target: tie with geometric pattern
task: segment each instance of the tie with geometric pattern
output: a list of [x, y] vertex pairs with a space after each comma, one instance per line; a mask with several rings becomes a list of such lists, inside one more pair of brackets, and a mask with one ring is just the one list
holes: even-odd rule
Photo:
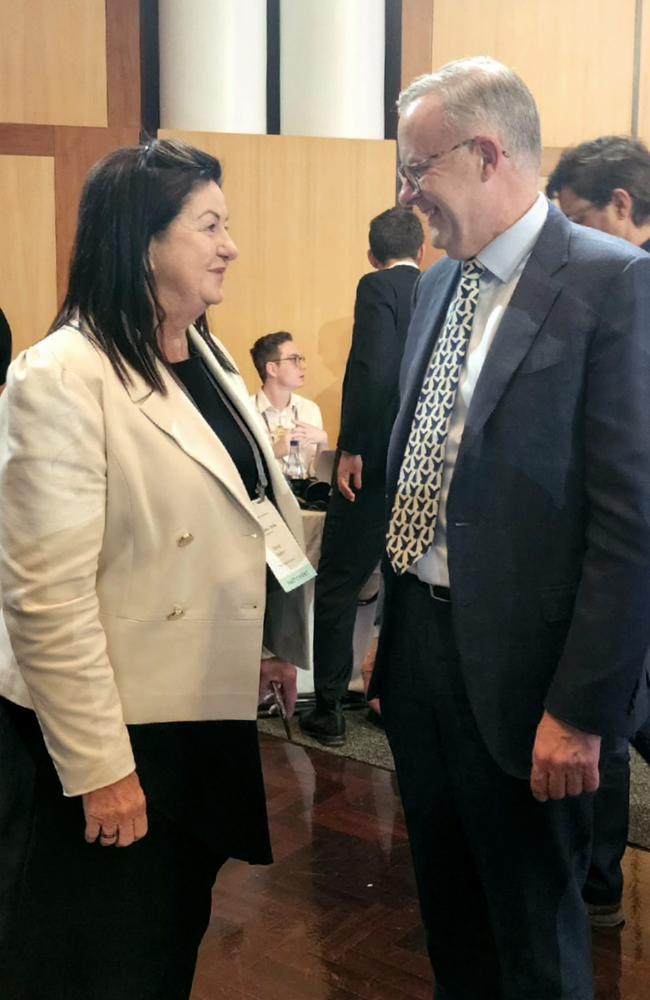
[[433, 545], [438, 510], [448, 432], [461, 373], [471, 333], [479, 292], [479, 280], [484, 268], [475, 258], [463, 262], [460, 281], [449, 309], [444, 327], [437, 341], [422, 385], [402, 463], [387, 533], [387, 553], [395, 573], [402, 574]]

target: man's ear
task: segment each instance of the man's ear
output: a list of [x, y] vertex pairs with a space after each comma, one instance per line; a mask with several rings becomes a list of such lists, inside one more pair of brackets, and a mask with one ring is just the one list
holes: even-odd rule
[[425, 249], [425, 245], [426, 244], [422, 243], [417, 252], [415, 257], [415, 261], [420, 267], [424, 254]]
[[[267, 361], [265, 365], [265, 381], [271, 378], [275, 378], [276, 376], [275, 366], [275, 362], [271, 361]], [[273, 366], [273, 369], [270, 367]]]
[[481, 171], [483, 179], [488, 179], [493, 175], [499, 161], [503, 157], [503, 152], [499, 143], [491, 137], [487, 136], [478, 136], [475, 141], [475, 147], [478, 152], [482, 162], [482, 169]]
[[618, 218], [623, 219], [631, 218], [633, 206], [632, 197], [629, 192], [621, 188], [615, 188], [612, 193], [611, 202]]

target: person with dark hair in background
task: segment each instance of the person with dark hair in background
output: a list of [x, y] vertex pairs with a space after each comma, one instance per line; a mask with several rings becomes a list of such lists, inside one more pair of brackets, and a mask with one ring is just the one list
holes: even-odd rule
[[642, 141], [623, 136], [604, 136], [565, 150], [548, 179], [546, 191], [549, 198], [557, 198], [564, 213], [575, 223], [587, 226], [626, 240], [634, 245], [650, 252], [650, 152]]
[[650, 641], [650, 257], [630, 244], [573, 224], [538, 191], [541, 151], [540, 120], [534, 98], [519, 75], [491, 58], [460, 59], [414, 81], [399, 97], [400, 201], [426, 214], [434, 245], [448, 254], [419, 280], [400, 376], [401, 402], [389, 446], [387, 485], [389, 511], [384, 609], [370, 696], [378, 695], [402, 797], [438, 1000], [593, 1000], [592, 935], [581, 891], [590, 862], [594, 799], [602, 747], [635, 731], [637, 712], [646, 695], [644, 662]]
[[[574, 222], [624, 239], [646, 251], [650, 251], [650, 152], [641, 141], [621, 136], [605, 136], [566, 150], [547, 180], [548, 197], [557, 197], [563, 211]], [[583, 892], [593, 927], [615, 928], [624, 925], [622, 858], [626, 849], [629, 829], [630, 763], [628, 740], [618, 739], [601, 763], [601, 783], [594, 803], [594, 830], [591, 863]], [[641, 726], [629, 741], [646, 761], [650, 764], [650, 718], [645, 717]]]
[[300, 512], [252, 410], [245, 385], [224, 348], [209, 333], [206, 310], [222, 301], [224, 277], [238, 253], [229, 233], [220, 164], [212, 156], [179, 142], [164, 140], [113, 152], [92, 169], [83, 191], [67, 296], [48, 336], [16, 358], [0, 403], [0, 773], [0, 992], [4, 1000], [180, 1000], [189, 998], [199, 943], [209, 923], [214, 878], [228, 857], [263, 865], [272, 861], [255, 719], [259, 702], [277, 681], [291, 713], [296, 699], [295, 666], [309, 661], [305, 587], [284, 590], [268, 570], [262, 516], [301, 539]]
[[262, 383], [260, 390], [250, 398], [263, 420], [272, 443], [274, 453], [286, 475], [295, 474], [296, 470], [289, 467], [290, 446], [292, 441], [298, 441], [300, 467], [305, 478], [314, 473], [315, 463], [319, 451], [327, 447], [328, 436], [323, 427], [321, 410], [315, 402], [299, 394], [295, 390], [304, 384], [306, 372], [306, 359], [297, 348], [291, 333], [284, 331], [277, 331], [258, 338], [250, 351], [253, 362]]
[[0, 387], [5, 384], [7, 370], [11, 360], [12, 346], [12, 339], [10, 327], [3, 311], [0, 308]]
[[353, 671], [353, 635], [359, 595], [381, 558], [384, 547], [385, 509], [385, 466], [390, 433], [398, 406], [398, 376], [410, 315], [410, 303], [423, 252], [424, 233], [420, 221], [412, 211], [399, 207], [384, 211], [370, 222], [368, 259], [375, 270], [361, 278], [357, 287], [352, 342], [344, 377], [338, 453], [324, 530], [316, 583], [314, 637], [314, 672], [316, 707], [298, 715], [302, 730], [325, 745], [342, 745], [346, 735], [341, 703]]

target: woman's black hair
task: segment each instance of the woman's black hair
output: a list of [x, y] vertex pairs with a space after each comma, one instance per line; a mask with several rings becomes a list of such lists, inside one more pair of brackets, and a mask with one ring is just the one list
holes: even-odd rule
[[[211, 181], [221, 185], [222, 173], [220, 161], [206, 153], [176, 140], [153, 140], [145, 145], [120, 149], [109, 154], [90, 171], [82, 192], [75, 243], [71, 260], [68, 290], [61, 308], [50, 329], [50, 333], [72, 321], [107, 355], [123, 385], [128, 381], [127, 362], [152, 389], [165, 392], [160, 365], [167, 366], [157, 336], [165, 319], [165, 312], [158, 298], [155, 279], [148, 257], [151, 239], [162, 234], [181, 210], [188, 196], [197, 188]], [[229, 371], [237, 370], [211, 338], [204, 312], [193, 324], [222, 366]]]

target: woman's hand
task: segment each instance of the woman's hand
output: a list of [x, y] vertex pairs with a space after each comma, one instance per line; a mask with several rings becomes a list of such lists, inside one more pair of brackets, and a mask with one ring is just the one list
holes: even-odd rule
[[91, 844], [98, 839], [101, 846], [107, 847], [111, 846], [126, 847], [145, 836], [148, 829], [146, 806], [146, 800], [135, 770], [123, 779], [83, 795], [82, 800], [86, 820], [85, 840]]
[[260, 676], [259, 703], [261, 704], [272, 696], [271, 682], [276, 681], [281, 685], [287, 714], [290, 718], [294, 713], [297, 697], [296, 667], [287, 661], [274, 657], [261, 660]]

